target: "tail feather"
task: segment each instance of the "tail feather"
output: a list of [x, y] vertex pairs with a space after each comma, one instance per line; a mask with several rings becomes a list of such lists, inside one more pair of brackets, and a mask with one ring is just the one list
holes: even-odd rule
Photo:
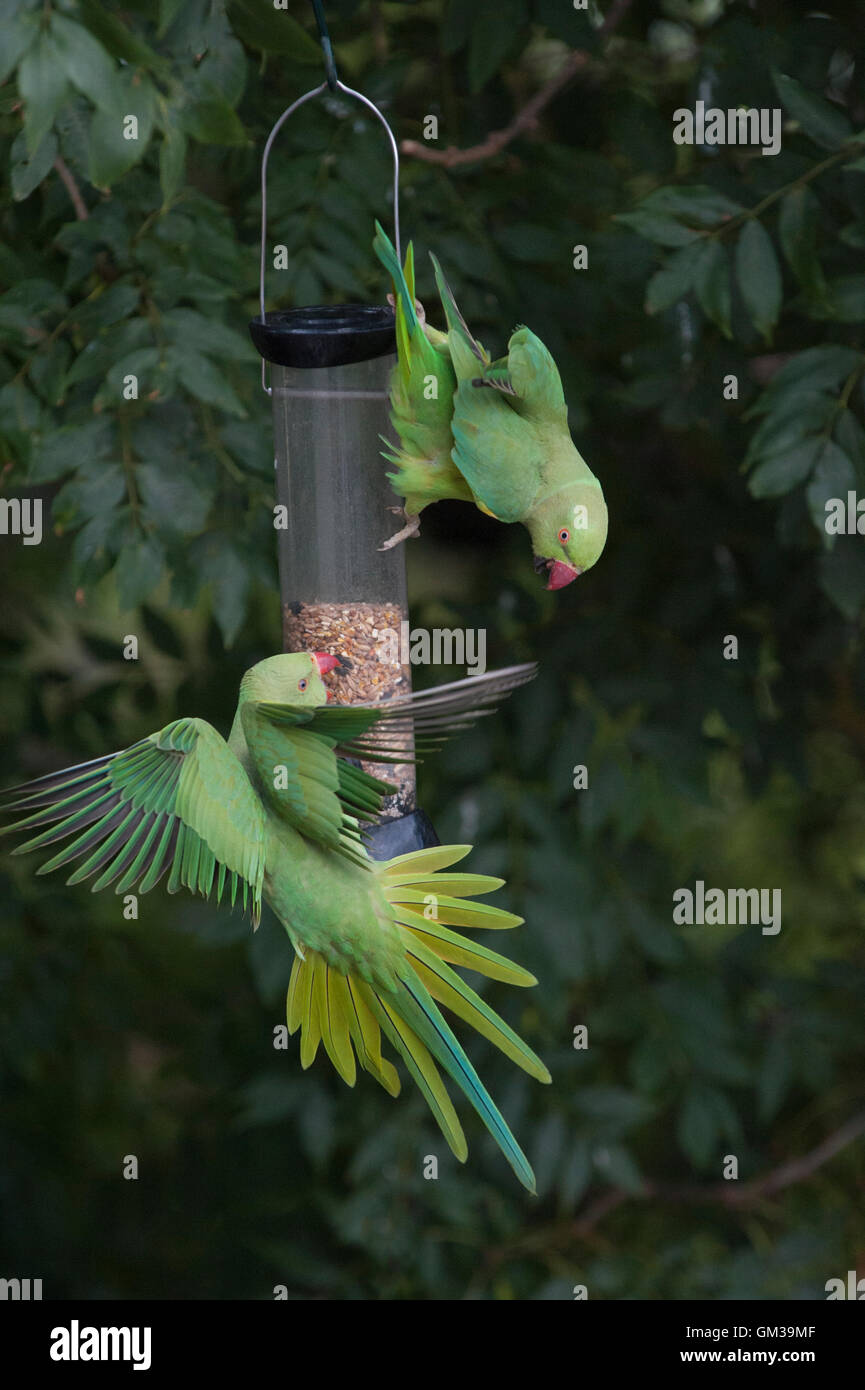
[[452, 1151], [461, 1163], [467, 1158], [468, 1148], [461, 1124], [428, 1049], [417, 1033], [407, 1024], [405, 1003], [401, 998], [398, 1007], [368, 986], [363, 986], [369, 1004], [393, 1045], [402, 1057], [408, 1069], [423, 1095]]
[[404, 992], [400, 992], [399, 1007], [401, 1014], [464, 1093], [498, 1144], [522, 1184], [533, 1194], [536, 1190], [534, 1174], [530, 1165], [459, 1043], [413, 968], [409, 964], [402, 977]]
[[404, 391], [409, 391], [411, 375], [412, 340], [418, 333], [423, 337], [415, 305], [413, 248], [410, 242], [406, 255], [405, 270], [400, 265], [396, 250], [378, 221], [375, 222], [376, 233], [373, 243], [373, 249], [392, 279], [394, 288], [395, 326], [400, 377]]
[[458, 379], [477, 376], [479, 368], [485, 369], [489, 363], [489, 356], [472, 334], [458, 306], [438, 260], [434, 254], [430, 253], [437, 287], [449, 329], [449, 347]]
[[[405, 272], [401, 265], [395, 248], [380, 223], [375, 221], [376, 233], [373, 243], [374, 252], [393, 281], [398, 306], [402, 308], [409, 334], [414, 332], [419, 323], [415, 307], [413, 256], [413, 249], [410, 243], [407, 253]], [[410, 277], [411, 285], [407, 282], [406, 274]]]
[[431, 874], [440, 869], [448, 868], [464, 859], [471, 851], [472, 845], [440, 845], [407, 852], [388, 861], [382, 866], [381, 874], [386, 883], [397, 881], [401, 883], [415, 882], [420, 877]]
[[409, 949], [414, 967], [430, 994], [438, 1003], [443, 1004], [498, 1047], [513, 1061], [528, 1073], [544, 1083], [550, 1083], [551, 1077], [545, 1064], [484, 1000], [437, 956], [419, 941], [414, 940]]
[[355, 1058], [351, 1047], [348, 1021], [345, 977], [325, 963], [323, 969], [316, 970], [314, 987], [315, 1001], [318, 1007], [322, 1041], [335, 1068], [349, 1087], [355, 1085], [356, 1073]]
[[393, 1065], [381, 1056], [381, 1036], [378, 1023], [363, 994], [361, 982], [354, 977], [341, 975], [317, 953], [309, 951], [303, 957], [296, 955], [287, 995], [286, 1008], [288, 1030], [292, 1035], [301, 1028], [301, 1062], [304, 1067], [310, 1066], [322, 1041], [336, 1069], [349, 1085], [354, 1085], [356, 1070], [348, 1039], [353, 1043], [360, 1065], [394, 1097], [400, 1092], [399, 1078]]
[[[453, 963], [520, 986], [537, 983], [532, 975], [504, 957], [447, 928], [446, 922], [475, 927], [511, 927], [523, 919], [486, 904], [465, 902], [466, 897], [502, 886], [502, 880], [482, 875], [437, 873], [449, 869], [469, 852], [469, 846], [438, 846], [400, 856], [375, 868], [379, 884], [391, 907], [405, 950], [389, 985], [343, 972], [314, 950], [295, 960], [287, 1001], [288, 1030], [301, 1029], [301, 1062], [308, 1067], [322, 1042], [337, 1071], [352, 1086], [356, 1075], [352, 1043], [359, 1063], [391, 1094], [398, 1094], [399, 1082], [395, 1069], [381, 1054], [382, 1032], [399, 1054], [422, 1093], [454, 1154], [463, 1162], [468, 1151], [463, 1130], [436, 1066], [441, 1066], [463, 1092], [493, 1136], [525, 1188], [535, 1191], [532, 1168], [437, 1005], [442, 1005], [471, 1026], [529, 1074], [545, 1083], [551, 1079], [542, 1061], [508, 1024], [449, 966]], [[428, 901], [432, 893], [436, 906], [436, 920], [430, 920], [413, 906]]]
[[532, 986], [538, 982], [535, 977], [507, 958], [469, 939], [451, 931], [439, 922], [427, 919], [404, 907], [397, 907], [397, 920], [410, 931], [412, 941], [419, 939], [441, 959], [451, 964], [474, 970], [491, 978], [518, 986]]

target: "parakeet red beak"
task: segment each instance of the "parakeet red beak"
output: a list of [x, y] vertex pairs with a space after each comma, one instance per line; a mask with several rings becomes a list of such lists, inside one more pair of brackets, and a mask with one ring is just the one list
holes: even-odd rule
[[334, 656], [330, 654], [319, 652], [315, 652], [313, 655], [319, 671], [322, 676], [337, 667], [341, 666], [340, 661]]
[[561, 561], [552, 561], [549, 566], [549, 582], [546, 586], [547, 590], [557, 590], [566, 586], [578, 577], [581, 571]]

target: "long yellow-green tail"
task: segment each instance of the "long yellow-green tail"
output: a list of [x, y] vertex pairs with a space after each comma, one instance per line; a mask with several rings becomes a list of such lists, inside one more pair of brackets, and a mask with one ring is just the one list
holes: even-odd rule
[[415, 306], [415, 288], [413, 246], [409, 242], [404, 268], [400, 266], [396, 250], [379, 222], [375, 221], [376, 233], [373, 243], [373, 249], [381, 262], [390, 275], [394, 286], [395, 312], [395, 325], [400, 371], [404, 388], [408, 389], [411, 369], [412, 339], [416, 342], [417, 350], [422, 352], [427, 346], [419, 322]]
[[453, 931], [451, 927], [506, 929], [520, 924], [523, 919], [497, 908], [465, 900], [502, 886], [503, 880], [470, 873], [444, 873], [467, 854], [471, 846], [439, 846], [406, 854], [375, 867], [381, 887], [391, 906], [406, 948], [396, 991], [383, 992], [354, 975], [344, 976], [311, 950], [295, 961], [287, 998], [288, 1031], [301, 1030], [301, 1063], [309, 1067], [321, 1041], [338, 1072], [350, 1086], [356, 1079], [355, 1057], [393, 1096], [399, 1092], [399, 1078], [380, 1050], [382, 1031], [399, 1054], [425, 1097], [451, 1149], [461, 1162], [468, 1156], [465, 1135], [435, 1063], [440, 1064], [463, 1091], [493, 1135], [523, 1185], [534, 1193], [535, 1181], [531, 1167], [439, 1009], [441, 1003], [501, 1049], [514, 1062], [543, 1083], [551, 1080], [544, 1063], [450, 966], [457, 964], [522, 987], [537, 983], [534, 977], [502, 956]]

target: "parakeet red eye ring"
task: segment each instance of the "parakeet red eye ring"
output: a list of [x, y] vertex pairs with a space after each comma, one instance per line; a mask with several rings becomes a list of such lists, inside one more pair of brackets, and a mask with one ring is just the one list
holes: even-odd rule
[[558, 534], [558, 539], [561, 544], [566, 545], [570, 539], [570, 531], [566, 528], [561, 528]]
[[301, 678], [298, 683], [298, 690], [302, 692], [306, 690], [308, 685], [308, 681], [307, 678]]

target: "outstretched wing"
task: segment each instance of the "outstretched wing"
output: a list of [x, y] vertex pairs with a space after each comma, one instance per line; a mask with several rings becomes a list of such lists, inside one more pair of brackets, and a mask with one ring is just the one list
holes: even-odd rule
[[534, 678], [538, 665], [529, 662], [461, 680], [371, 706], [358, 705], [306, 707], [269, 702], [244, 704], [241, 715], [245, 735], [268, 803], [304, 835], [365, 865], [358, 820], [370, 823], [378, 819], [384, 798], [397, 789], [354, 766], [348, 759], [397, 764], [415, 761], [415, 753], [430, 750], [492, 712], [514, 690]]
[[[315, 727], [332, 731], [339, 741], [340, 753], [372, 762], [406, 762], [405, 745], [413, 739], [416, 753], [433, 750], [449, 739], [472, 727], [479, 719], [494, 714], [499, 705], [517, 689], [534, 679], [538, 670], [537, 663], [524, 663], [451, 682], [388, 700], [375, 707], [327, 706], [316, 710]], [[365, 728], [359, 723], [363, 716], [368, 721]]]
[[219, 902], [227, 890], [233, 906], [240, 890], [244, 909], [250, 906], [254, 926], [259, 924], [265, 860], [265, 814], [243, 768], [222, 737], [204, 719], [179, 719], [125, 750], [32, 781], [4, 793], [4, 810], [25, 815], [2, 833], [37, 829], [38, 833], [12, 852], [19, 854], [75, 837], [36, 871], [42, 874], [83, 858], [67, 882], [76, 883], [98, 873], [93, 892], [114, 883], [116, 892], [147, 892], [169, 871], [168, 892], [184, 887], [208, 897], [215, 884]]

